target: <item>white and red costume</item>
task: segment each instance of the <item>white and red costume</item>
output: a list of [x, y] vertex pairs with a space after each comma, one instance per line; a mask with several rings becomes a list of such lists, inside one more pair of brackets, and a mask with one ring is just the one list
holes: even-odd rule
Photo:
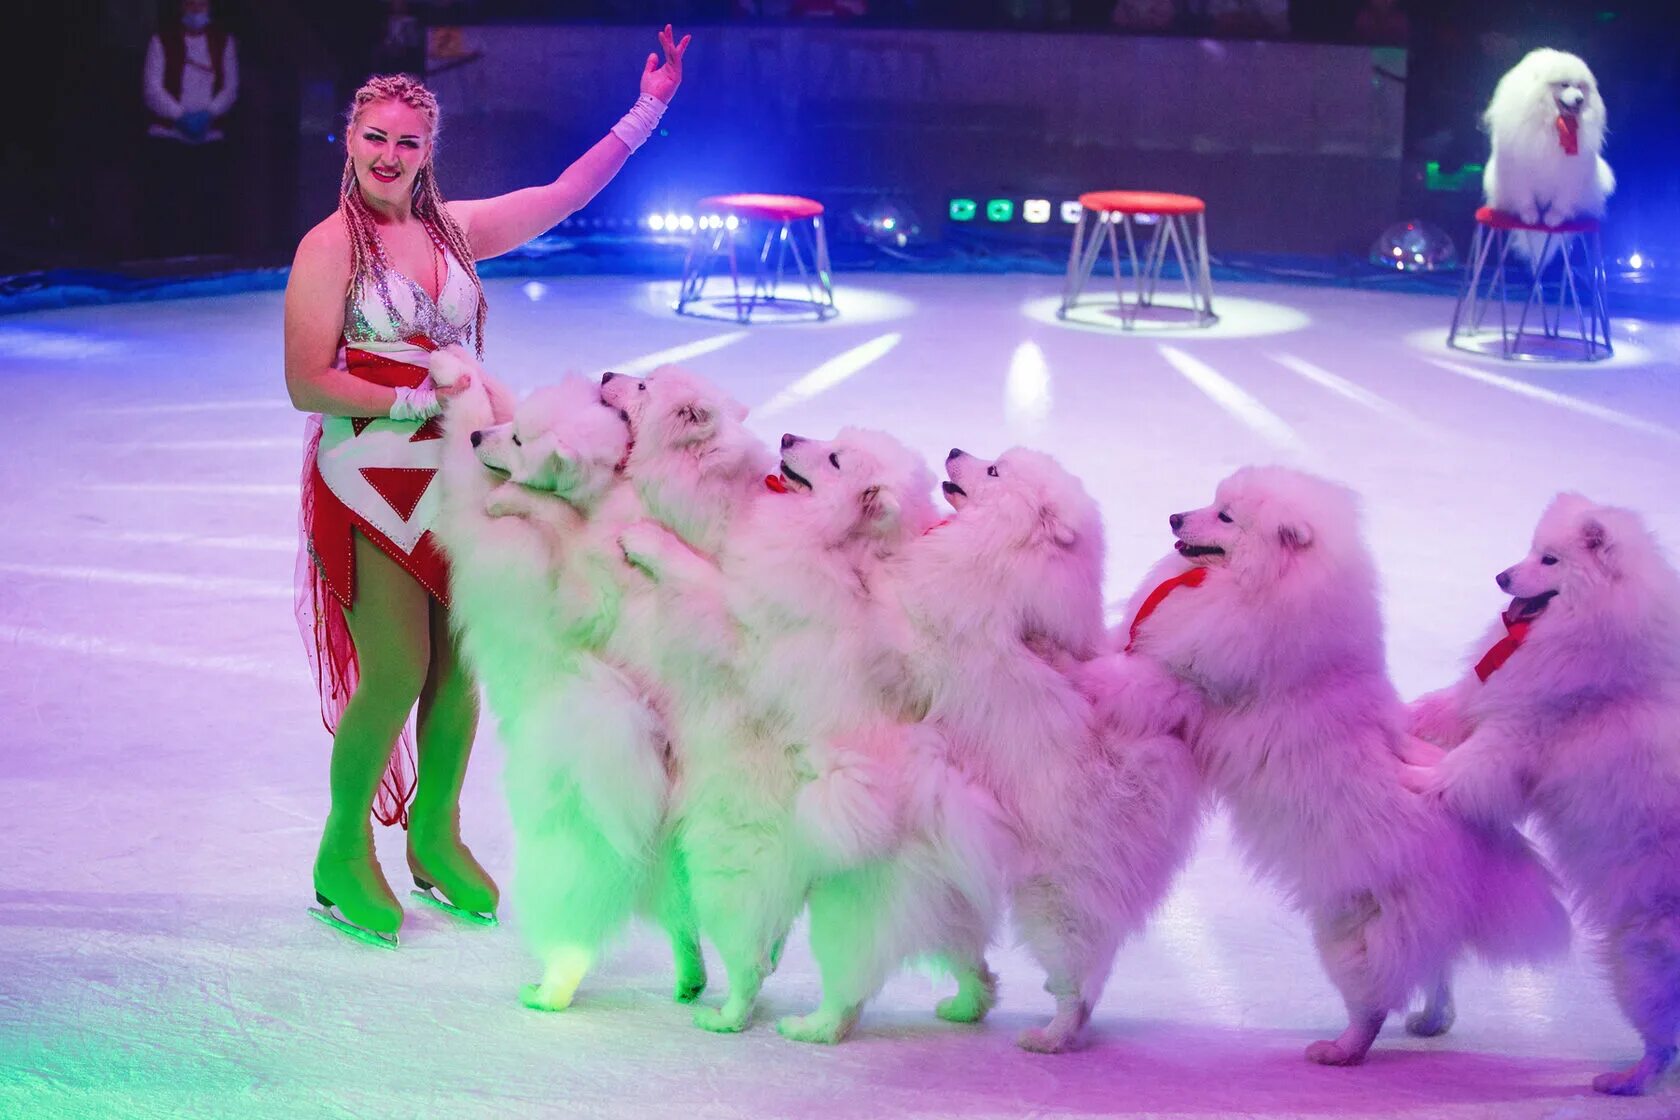
[[[449, 605], [447, 563], [430, 530], [439, 500], [435, 477], [441, 461], [441, 430], [435, 417], [427, 421], [315, 415], [308, 422], [302, 484], [301, 533], [297, 606], [306, 644], [321, 693], [323, 722], [333, 732], [357, 682], [356, 656], [344, 613], [356, 599], [353, 531], [363, 535], [408, 572], [439, 604]], [[347, 298], [340, 369], [386, 388], [429, 386], [430, 353], [445, 346], [472, 344], [479, 295], [470, 275], [434, 234], [445, 272], [436, 301], [376, 252], [373, 275], [354, 285]], [[416, 772], [406, 731], [394, 750], [373, 811], [382, 824], [404, 823]]]

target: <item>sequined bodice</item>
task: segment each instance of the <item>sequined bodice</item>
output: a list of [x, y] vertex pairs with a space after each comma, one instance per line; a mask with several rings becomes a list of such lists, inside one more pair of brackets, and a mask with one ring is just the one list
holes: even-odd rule
[[352, 288], [346, 299], [344, 338], [347, 345], [375, 349], [396, 345], [418, 333], [426, 336], [438, 347], [471, 343], [476, 321], [477, 293], [470, 277], [446, 248], [434, 239], [437, 252], [441, 255], [445, 271], [438, 298], [434, 301], [421, 286], [391, 266], [377, 241], [371, 275]]

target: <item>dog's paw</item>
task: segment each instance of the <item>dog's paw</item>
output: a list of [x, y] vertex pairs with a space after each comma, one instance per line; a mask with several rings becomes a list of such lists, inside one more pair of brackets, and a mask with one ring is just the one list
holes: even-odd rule
[[1411, 792], [1432, 799], [1438, 799], [1442, 791], [1441, 779], [1437, 768], [1414, 765], [1402, 762], [1399, 768], [1401, 784]]
[[942, 1020], [954, 1023], [974, 1023], [980, 1021], [990, 1009], [990, 1002], [971, 993], [960, 993], [939, 1001], [935, 1009], [936, 1016]]
[[1068, 1049], [1072, 1039], [1062, 1032], [1040, 1027], [1024, 1029], [1017, 1037], [1017, 1046], [1030, 1052], [1045, 1054], [1062, 1053]]
[[1352, 1055], [1337, 1042], [1330, 1040], [1319, 1040], [1309, 1045], [1305, 1052], [1306, 1059], [1317, 1064], [1331, 1066], [1350, 1066], [1360, 1064], [1364, 1059], [1364, 1054]]
[[1641, 1069], [1637, 1065], [1627, 1070], [1610, 1072], [1598, 1075], [1593, 1079], [1592, 1086], [1595, 1091], [1609, 1095], [1628, 1096], [1644, 1095], [1646, 1082]]
[[714, 1033], [738, 1033], [745, 1029], [747, 1021], [747, 1014], [733, 1012], [726, 1008], [698, 1007], [692, 1017], [693, 1026]]
[[845, 1037], [847, 1023], [818, 1012], [804, 1016], [786, 1016], [779, 1020], [776, 1027], [779, 1034], [792, 1041], [833, 1045], [841, 1041]]
[[668, 531], [654, 522], [643, 520], [634, 522], [620, 532], [618, 542], [621, 554], [628, 564], [656, 578], [661, 568], [661, 558], [665, 549]]
[[1415, 1012], [1406, 1018], [1406, 1030], [1411, 1034], [1418, 1037], [1437, 1037], [1446, 1033], [1454, 1023], [1454, 1014], [1451, 1009], [1433, 1014], [1428, 1011]]
[[1524, 224], [1535, 225], [1540, 223], [1541, 213], [1537, 204], [1530, 202], [1525, 204], [1518, 209], [1518, 216]]
[[566, 1010], [572, 1002], [572, 995], [559, 996], [544, 992], [540, 984], [527, 984], [522, 986], [520, 993], [521, 1002], [525, 1007], [535, 1010], [547, 1012], [556, 1012]]

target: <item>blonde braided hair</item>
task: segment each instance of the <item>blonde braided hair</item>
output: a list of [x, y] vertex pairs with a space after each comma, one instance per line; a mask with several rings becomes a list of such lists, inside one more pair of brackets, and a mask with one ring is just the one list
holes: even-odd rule
[[[449, 211], [439, 189], [434, 164], [437, 140], [440, 130], [440, 109], [435, 95], [417, 80], [402, 74], [373, 76], [354, 93], [349, 110], [347, 139], [353, 133], [363, 109], [376, 101], [395, 100], [421, 113], [431, 130], [431, 148], [416, 175], [413, 188], [413, 214], [423, 221], [433, 236], [444, 244], [466, 271], [477, 293], [474, 339], [478, 356], [482, 357], [487, 303], [467, 233]], [[339, 211], [349, 235], [352, 251], [352, 292], [358, 293], [369, 279], [382, 256], [371, 210], [357, 185], [353, 162], [347, 151], [341, 182]]]

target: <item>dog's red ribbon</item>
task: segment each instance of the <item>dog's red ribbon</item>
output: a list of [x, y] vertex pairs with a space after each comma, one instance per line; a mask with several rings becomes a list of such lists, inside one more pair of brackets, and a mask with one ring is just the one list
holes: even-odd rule
[[1578, 139], [1579, 118], [1571, 114], [1559, 114], [1556, 120], [1556, 127], [1559, 143], [1565, 153], [1572, 156], [1577, 155], [1579, 150]]
[[1142, 604], [1129, 629], [1128, 640], [1123, 652], [1132, 653], [1141, 626], [1172, 592], [1182, 587], [1196, 587], [1205, 581], [1209, 570], [1204, 567], [1194, 567], [1163, 582], [1150, 592]]
[[1474, 670], [1480, 681], [1485, 683], [1490, 676], [1502, 666], [1524, 641], [1532, 625], [1531, 621], [1513, 621], [1503, 619], [1507, 634], [1497, 641], [1477, 663]]

